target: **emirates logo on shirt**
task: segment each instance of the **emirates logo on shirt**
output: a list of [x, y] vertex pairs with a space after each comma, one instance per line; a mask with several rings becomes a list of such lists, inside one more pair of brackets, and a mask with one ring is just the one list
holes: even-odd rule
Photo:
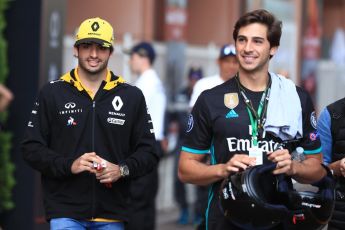
[[[227, 138], [228, 148], [230, 152], [248, 152], [251, 147], [251, 140], [247, 139], [238, 139], [235, 137], [229, 137], [231, 138]], [[269, 141], [265, 140], [259, 140], [258, 143], [258, 147], [264, 152], [273, 152], [279, 145], [279, 143], [272, 140]]]

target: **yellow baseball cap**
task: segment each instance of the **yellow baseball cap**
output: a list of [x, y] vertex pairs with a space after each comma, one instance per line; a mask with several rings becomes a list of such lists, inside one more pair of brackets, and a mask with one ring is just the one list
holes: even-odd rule
[[86, 20], [82, 22], [75, 37], [75, 46], [76, 46], [82, 43], [94, 42], [101, 45], [101, 46], [109, 48], [112, 47], [114, 39], [113, 29], [111, 25], [106, 21], [98, 17], [94, 18], [86, 19]]

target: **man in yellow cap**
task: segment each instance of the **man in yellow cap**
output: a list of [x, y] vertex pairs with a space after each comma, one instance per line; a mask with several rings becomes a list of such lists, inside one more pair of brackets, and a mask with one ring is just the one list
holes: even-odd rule
[[80, 26], [76, 38], [74, 48], [74, 54], [78, 59], [78, 66], [55, 81], [49, 83], [43, 87], [33, 108], [22, 146], [23, 156], [30, 166], [41, 173], [46, 217], [50, 224], [51, 229], [109, 229], [122, 230], [128, 219], [129, 179], [144, 175], [156, 167], [158, 161], [152, 124], [142, 92], [137, 88], [125, 83], [123, 79], [107, 69], [108, 61], [113, 51], [113, 28], [108, 22], [100, 18], [86, 19]]

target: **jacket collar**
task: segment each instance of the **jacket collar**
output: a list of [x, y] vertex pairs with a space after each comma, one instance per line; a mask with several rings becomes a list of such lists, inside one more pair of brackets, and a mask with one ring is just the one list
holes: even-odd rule
[[[78, 89], [79, 91], [83, 91], [84, 90], [90, 95], [89, 90], [83, 86], [81, 82], [77, 72], [77, 68], [73, 69], [69, 72], [63, 75], [60, 79], [72, 85]], [[105, 81], [104, 80], [105, 83], [103, 87], [104, 90], [110, 90], [114, 88], [120, 84], [124, 83], [125, 81], [121, 76], [117, 76], [112, 73], [111, 71], [107, 70], [107, 75]]]

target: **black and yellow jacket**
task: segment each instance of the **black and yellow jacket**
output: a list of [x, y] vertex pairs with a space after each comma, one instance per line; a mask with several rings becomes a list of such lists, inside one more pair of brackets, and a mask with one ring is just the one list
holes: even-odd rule
[[44, 196], [44, 202], [47, 219], [62, 217], [82, 219], [102, 218], [116, 220], [127, 221], [129, 186], [130, 180], [121, 179], [114, 183], [108, 188], [95, 179], [95, 175], [85, 172], [75, 175], [71, 173], [71, 165], [75, 159], [88, 152], [94, 152], [106, 160], [115, 164], [124, 163], [128, 165], [131, 177], [137, 177], [147, 173], [157, 166], [158, 158], [151, 119], [148, 113], [144, 97], [139, 89], [124, 82], [121, 77], [116, 76], [108, 70], [107, 79], [102, 83], [95, 96], [91, 97], [78, 80], [77, 71], [73, 70], [56, 81], [52, 81], [43, 87], [34, 105], [22, 145], [22, 152], [25, 160], [35, 169], [41, 173]]

